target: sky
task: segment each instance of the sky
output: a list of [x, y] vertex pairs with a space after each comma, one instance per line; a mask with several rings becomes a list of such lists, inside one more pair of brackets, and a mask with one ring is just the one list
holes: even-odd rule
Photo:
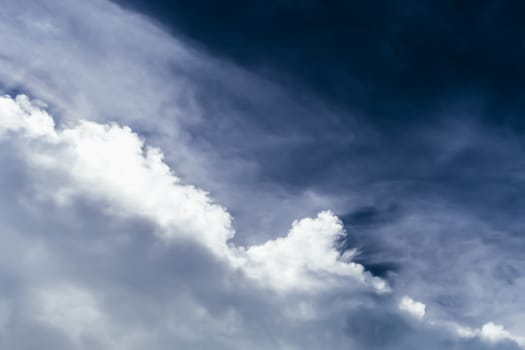
[[353, 1], [277, 0], [261, 1], [23, 0], [0, 0], [0, 348], [19, 350], [266, 349], [438, 350], [525, 349], [525, 240], [522, 213], [525, 208], [524, 143], [525, 30], [521, 20], [525, 5], [517, 1]]

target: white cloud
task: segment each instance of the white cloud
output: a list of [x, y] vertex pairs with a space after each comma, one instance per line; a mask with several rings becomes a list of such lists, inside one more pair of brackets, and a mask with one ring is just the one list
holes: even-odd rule
[[65, 179], [52, 187], [43, 186], [41, 190], [63, 205], [78, 196], [85, 196], [103, 201], [108, 211], [116, 215], [129, 215], [147, 218], [160, 227], [157, 233], [163, 240], [189, 239], [201, 244], [218, 257], [244, 271], [250, 277], [263, 285], [279, 291], [300, 290], [316, 290], [329, 287], [341, 282], [340, 277], [349, 277], [384, 293], [389, 290], [385, 282], [365, 271], [362, 265], [352, 262], [350, 254], [341, 256], [335, 245], [338, 239], [345, 235], [341, 221], [329, 211], [322, 212], [314, 219], [307, 218], [294, 222], [288, 235], [259, 245], [245, 248], [232, 245], [229, 241], [234, 235], [230, 214], [222, 207], [212, 201], [207, 193], [193, 186], [182, 183], [163, 160], [163, 154], [159, 149], [145, 146], [143, 140], [129, 128], [117, 125], [82, 121], [71, 127], [57, 129], [53, 119], [41, 106], [30, 102], [26, 96], [19, 96], [15, 99], [5, 96], [0, 98], [0, 135], [14, 138], [27, 161], [35, 168], [52, 172]]
[[513, 339], [512, 338], [511, 334], [501, 325], [496, 324], [492, 322], [488, 322], [481, 327], [480, 334], [482, 338], [491, 342], [497, 342], [509, 339]]
[[486, 322], [482, 327], [474, 329], [467, 327], [459, 325], [455, 326], [456, 331], [459, 336], [465, 338], [478, 338], [483, 340], [489, 343], [494, 344], [502, 342], [509, 341], [517, 344], [523, 348], [525, 348], [525, 338], [517, 336], [506, 330], [504, 326], [493, 322]]
[[510, 332], [504, 328], [504, 326], [490, 322], [484, 324], [478, 332], [480, 337], [485, 340], [490, 342], [495, 343], [503, 341], [512, 341], [518, 344], [525, 349], [525, 338], [515, 335]]
[[192, 186], [181, 184], [179, 179], [173, 175], [162, 159], [162, 153], [156, 148], [144, 147], [143, 141], [127, 127], [83, 121], [79, 122], [74, 128], [55, 130], [53, 118], [37, 106], [31, 104], [25, 96], [19, 96], [16, 100], [6, 97], [0, 98], [0, 132], [17, 132], [23, 139], [43, 143], [39, 149], [29, 148], [24, 150], [25, 155], [32, 164], [41, 168], [57, 171], [68, 176], [70, 181], [53, 190], [53, 195], [62, 202], [76, 195], [87, 195], [107, 201], [108, 209], [133, 215], [143, 216], [153, 221], [161, 227], [160, 234], [166, 239], [185, 237], [197, 240], [211, 250], [219, 254], [226, 249], [226, 241], [233, 236], [230, 216], [223, 208], [211, 202], [206, 193]]
[[296, 289], [316, 289], [339, 283], [341, 277], [351, 277], [365, 284], [371, 284], [380, 292], [388, 291], [388, 287], [384, 281], [365, 272], [363, 266], [351, 261], [352, 254], [341, 256], [334, 245], [345, 233], [342, 222], [330, 211], [325, 211], [318, 214], [316, 218], [306, 218], [294, 222], [287, 236], [269, 241], [263, 244], [249, 247], [246, 251], [247, 259], [245, 268], [249, 276], [263, 281], [270, 286], [279, 290]]
[[421, 319], [425, 316], [426, 310], [426, 305], [423, 303], [415, 301], [411, 298], [407, 296], [404, 296], [400, 301], [398, 307], [399, 305], [399, 309], [412, 315], [420, 319]]

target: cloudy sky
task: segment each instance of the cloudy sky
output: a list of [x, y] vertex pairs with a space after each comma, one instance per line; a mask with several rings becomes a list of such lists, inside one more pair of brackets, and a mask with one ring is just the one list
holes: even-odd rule
[[264, 349], [441, 350], [525, 349], [525, 221], [525, 99], [525, 3], [514, 1], [276, 1], [0, 0], [0, 348], [21, 350]]

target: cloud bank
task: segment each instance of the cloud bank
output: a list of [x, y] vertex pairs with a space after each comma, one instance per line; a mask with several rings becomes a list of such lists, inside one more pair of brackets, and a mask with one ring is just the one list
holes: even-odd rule
[[39, 196], [52, 198], [61, 205], [67, 205], [74, 197], [83, 196], [103, 202], [105, 210], [116, 215], [143, 217], [158, 226], [158, 236], [167, 241], [181, 239], [194, 240], [218, 257], [247, 272], [249, 276], [274, 288], [286, 290], [291, 288], [312, 289], [326, 286], [328, 280], [337, 281], [336, 277], [351, 276], [365, 284], [373, 284], [380, 292], [389, 290], [385, 282], [365, 272], [363, 266], [350, 261], [351, 256], [342, 256], [335, 248], [336, 240], [345, 234], [342, 224], [330, 211], [321, 212], [316, 218], [296, 221], [287, 236], [266, 242], [258, 246], [238, 247], [228, 243], [235, 236], [229, 213], [210, 199], [207, 193], [190, 185], [183, 184], [163, 161], [163, 153], [158, 149], [145, 146], [143, 141], [131, 129], [113, 124], [101, 124], [81, 120], [76, 126], [56, 130], [53, 118], [22, 94], [13, 99], [7, 96], [0, 98], [0, 135], [7, 139], [14, 138], [21, 154], [32, 168], [42, 170], [64, 180], [52, 187], [41, 184]]
[[[8, 96], [0, 97], [0, 140], [22, 162], [21, 167], [29, 170], [34, 181], [26, 184], [28, 192], [16, 199], [30, 203], [37, 212], [39, 207], [52, 206], [60, 214], [85, 201], [97, 203], [96, 209], [109, 220], [143, 220], [157, 236], [156, 241], [164, 245], [196, 244], [203, 253], [223, 266], [223, 273], [233, 276], [239, 271], [242, 278], [233, 283], [248, 283], [241, 288], [255, 288], [256, 293], [283, 300], [284, 308], [281, 317], [311, 322], [331, 315], [323, 315], [324, 297], [338, 290], [357, 295], [381, 295], [390, 290], [386, 282], [366, 271], [363, 266], [351, 261], [354, 251], [340, 252], [336, 243], [346, 234], [340, 220], [329, 211], [321, 212], [316, 218], [307, 218], [296, 221], [286, 236], [248, 247], [234, 245], [231, 240], [234, 235], [231, 217], [225, 209], [212, 201], [207, 193], [190, 185], [182, 183], [163, 160], [161, 150], [147, 146], [131, 129], [117, 125], [83, 121], [67, 127], [56, 126], [54, 120], [43, 108], [43, 103], [31, 102], [26, 96], [20, 95], [14, 99]], [[59, 272], [59, 282], [28, 288], [29, 298], [36, 311], [30, 321], [64, 333], [67, 338], [56, 340], [77, 348], [87, 348], [93, 343], [104, 348], [123, 348], [130, 345], [124, 341], [115, 339], [115, 334], [125, 337], [129, 329], [119, 329], [119, 324], [112, 321], [115, 310], [102, 305], [98, 298], [105, 299], [107, 290], [94, 290], [76, 285]], [[498, 344], [505, 341], [520, 344], [516, 338], [499, 326], [489, 323], [478, 331], [473, 331], [471, 338], [486, 340], [488, 344]], [[400, 301], [399, 309], [422, 319], [425, 314], [425, 305], [406, 297]], [[220, 316], [226, 318], [225, 333], [232, 327], [239, 332], [249, 332], [240, 325], [238, 310], [233, 309]], [[351, 314], [357, 305], [362, 305], [363, 301], [348, 295], [343, 305], [331, 306]], [[52, 252], [44, 250], [28, 257], [31, 264], [42, 263], [41, 259], [57, 260]], [[205, 318], [208, 310], [197, 302], [191, 317]], [[59, 235], [70, 235], [68, 228], [59, 226], [55, 238], [64, 239]], [[16, 328], [16, 323], [12, 325], [10, 312], [6, 312], [4, 323]], [[106, 229], [97, 235], [111, 236], [113, 229]], [[14, 317], [28, 317], [24, 312], [17, 311]], [[193, 341], [199, 343], [200, 331], [196, 331]], [[58, 270], [62, 270], [63, 258], [58, 258]], [[37, 240], [40, 233], [36, 230], [31, 238]], [[114, 237], [105, 237], [103, 241], [111, 242]], [[140, 335], [138, 339], [148, 339], [148, 335]], [[180, 295], [173, 302], [178, 304]]]

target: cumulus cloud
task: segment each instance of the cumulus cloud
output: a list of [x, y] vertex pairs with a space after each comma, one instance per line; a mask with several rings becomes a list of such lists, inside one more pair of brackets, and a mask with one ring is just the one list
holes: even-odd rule
[[482, 326], [479, 332], [481, 337], [482, 338], [490, 342], [499, 342], [503, 341], [508, 340], [514, 341], [523, 346], [525, 346], [525, 339], [518, 337], [514, 336], [509, 332], [501, 325], [496, 324], [489, 322]]
[[399, 309], [408, 313], [420, 319], [422, 319], [425, 315], [426, 305], [420, 302], [415, 301], [411, 298], [407, 296], [405, 296], [400, 300], [399, 305]]
[[225, 209], [212, 201], [206, 192], [181, 182], [164, 162], [162, 152], [158, 149], [145, 146], [143, 141], [129, 128], [116, 125], [82, 121], [72, 127], [56, 129], [54, 119], [44, 110], [21, 94], [14, 99], [6, 96], [0, 98], [0, 136], [14, 139], [26, 159], [32, 167], [54, 173], [65, 180], [53, 187], [41, 187], [42, 195], [51, 196], [64, 206], [74, 196], [85, 196], [105, 202], [106, 210], [117, 215], [127, 215], [147, 218], [159, 227], [158, 235], [165, 240], [182, 239], [193, 240], [201, 244], [218, 257], [245, 271], [252, 278], [277, 290], [302, 289], [319, 289], [339, 281], [336, 277], [350, 277], [366, 285], [371, 285], [379, 291], [387, 291], [388, 287], [385, 282], [365, 271], [363, 266], [351, 261], [351, 255], [342, 255], [335, 246], [338, 239], [345, 234], [341, 221], [330, 212], [321, 212], [315, 220], [308, 218], [295, 222], [287, 236], [246, 248], [234, 246], [228, 242], [235, 236], [230, 215]]
[[329, 211], [325, 211], [318, 214], [316, 218], [306, 218], [294, 222], [290, 231], [286, 237], [278, 238], [260, 245], [248, 247], [247, 251], [247, 271], [248, 275], [260, 280], [277, 289], [284, 290], [291, 288], [308, 289], [316, 289], [339, 283], [342, 277], [351, 277], [365, 284], [370, 284], [380, 292], [385, 292], [390, 289], [385, 282], [365, 271], [363, 266], [351, 261], [352, 251], [347, 252], [341, 256], [340, 252], [335, 249], [334, 245], [340, 238], [346, 234], [341, 221]]

